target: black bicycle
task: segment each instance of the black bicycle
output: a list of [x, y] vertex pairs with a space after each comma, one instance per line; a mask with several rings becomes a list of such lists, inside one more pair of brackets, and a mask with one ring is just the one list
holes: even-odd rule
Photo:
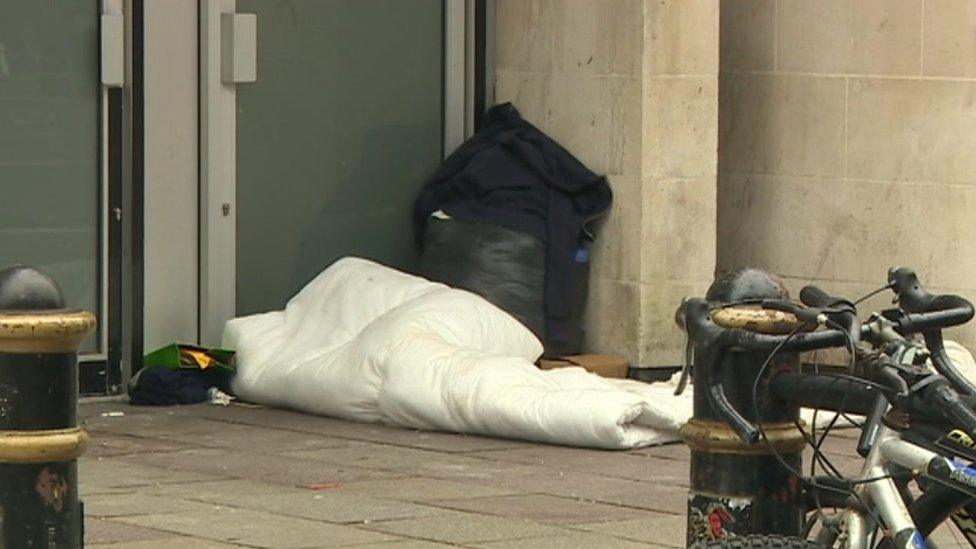
[[[946, 354], [941, 330], [970, 321], [975, 313], [971, 302], [954, 295], [933, 296], [925, 291], [913, 271], [903, 268], [890, 270], [887, 285], [878, 291], [891, 289], [899, 306], [873, 315], [861, 323], [854, 302], [834, 297], [810, 285], [800, 293], [801, 303], [775, 299], [762, 300], [748, 305], [795, 315], [797, 325], [786, 334], [774, 335], [718, 326], [712, 315], [729, 304], [714, 304], [698, 298], [686, 298], [678, 313], [691, 341], [705, 351], [696, 362], [696, 384], [702, 378], [711, 409], [747, 443], [761, 443], [765, 438], [762, 426], [750, 422], [726, 399], [726, 377], [719, 372], [724, 354], [733, 348], [768, 354], [752, 385], [752, 403], [759, 417], [760, 395], [796, 406], [835, 412], [834, 420], [818, 436], [810, 430], [804, 431], [815, 456], [808, 475], [780, 459], [780, 463], [803, 483], [807, 521], [800, 536], [745, 536], [714, 540], [701, 547], [841, 547], [852, 548], [889, 547], [934, 547], [928, 536], [944, 523], [952, 522], [970, 545], [976, 548], [976, 470], [969, 465], [976, 460], [976, 415], [974, 408], [976, 385], [961, 375]], [[825, 436], [841, 417], [857, 423], [860, 428], [858, 451], [864, 460], [859, 474], [847, 477], [840, 474], [820, 448]], [[807, 371], [768, 371], [778, 353], [812, 351], [832, 347], [848, 348], [851, 361], [847, 372]], [[853, 415], [864, 416], [860, 423], [849, 417]], [[924, 344], [911, 337], [921, 333]], [[816, 475], [817, 464], [824, 472]]]

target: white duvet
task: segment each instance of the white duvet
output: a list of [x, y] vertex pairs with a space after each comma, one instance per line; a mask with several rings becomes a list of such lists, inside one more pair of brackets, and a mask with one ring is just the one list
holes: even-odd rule
[[515, 319], [477, 295], [421, 279], [359, 258], [344, 258], [327, 268], [290, 300], [284, 310], [230, 320], [225, 328], [223, 346], [237, 351], [238, 372], [233, 388], [241, 397], [254, 402], [364, 422], [381, 422], [405, 427], [478, 434], [578, 446], [613, 449], [638, 447], [675, 440], [677, 428], [691, 415], [691, 398], [674, 399], [671, 385], [604, 379], [578, 368], [541, 371], [533, 363], [543, 353], [539, 340]]
[[[645, 384], [637, 381], [604, 379], [576, 367], [542, 371], [533, 364], [543, 351], [538, 339], [515, 319], [477, 295], [421, 279], [359, 258], [344, 258], [327, 268], [290, 300], [284, 310], [229, 320], [223, 335], [223, 347], [237, 350], [237, 374], [232, 388], [248, 401], [363, 422], [378, 422], [410, 428], [459, 432], [595, 448], [624, 449], [676, 441], [678, 428], [692, 415], [692, 387], [680, 396], [673, 396], [674, 383]], [[976, 366], [970, 353], [958, 344], [946, 342], [950, 357], [971, 379], [976, 375]], [[819, 427], [832, 420], [832, 412], [817, 414]], [[813, 411], [803, 410], [803, 417], [809, 422]]]

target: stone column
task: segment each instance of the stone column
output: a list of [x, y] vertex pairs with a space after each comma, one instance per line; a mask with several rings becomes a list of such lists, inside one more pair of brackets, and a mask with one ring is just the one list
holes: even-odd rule
[[553, 137], [594, 171], [607, 175], [614, 192], [614, 207], [601, 226], [595, 247], [586, 322], [588, 351], [625, 355], [635, 365], [678, 365], [683, 342], [673, 323], [673, 313], [683, 295], [702, 294], [712, 279], [714, 267], [718, 44], [718, 0], [497, 0], [495, 100], [512, 102], [525, 118]]
[[716, 183], [717, 165], [719, 0], [644, 0], [643, 90], [641, 107], [643, 121], [641, 258], [640, 365], [680, 365], [683, 352], [683, 334], [675, 328], [673, 313], [683, 296], [704, 294], [714, 277], [716, 249]]

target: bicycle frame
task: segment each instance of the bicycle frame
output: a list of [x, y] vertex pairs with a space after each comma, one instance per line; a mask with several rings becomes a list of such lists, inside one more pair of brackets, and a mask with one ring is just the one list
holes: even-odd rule
[[880, 517], [884, 527], [897, 548], [924, 548], [928, 546], [917, 530], [906, 505], [891, 475], [897, 466], [915, 475], [927, 478], [976, 497], [976, 469], [916, 445], [903, 440], [898, 432], [882, 425], [879, 431], [877, 440], [866, 459], [859, 476], [855, 480], [864, 481], [855, 489], [869, 508], [864, 510], [848, 508], [830, 518], [822, 517], [821, 522], [826, 526], [835, 526], [821, 529], [815, 541], [829, 547], [840, 540], [843, 547], [850, 549], [869, 549], [874, 531], [881, 525], [875, 524], [874, 516]]

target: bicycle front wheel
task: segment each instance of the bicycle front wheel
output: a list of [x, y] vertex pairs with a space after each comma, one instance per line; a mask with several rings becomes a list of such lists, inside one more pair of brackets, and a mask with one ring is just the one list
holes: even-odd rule
[[806, 549], [824, 549], [819, 545], [798, 537], [773, 535], [748, 535], [734, 537], [702, 543], [696, 543], [692, 549]]

